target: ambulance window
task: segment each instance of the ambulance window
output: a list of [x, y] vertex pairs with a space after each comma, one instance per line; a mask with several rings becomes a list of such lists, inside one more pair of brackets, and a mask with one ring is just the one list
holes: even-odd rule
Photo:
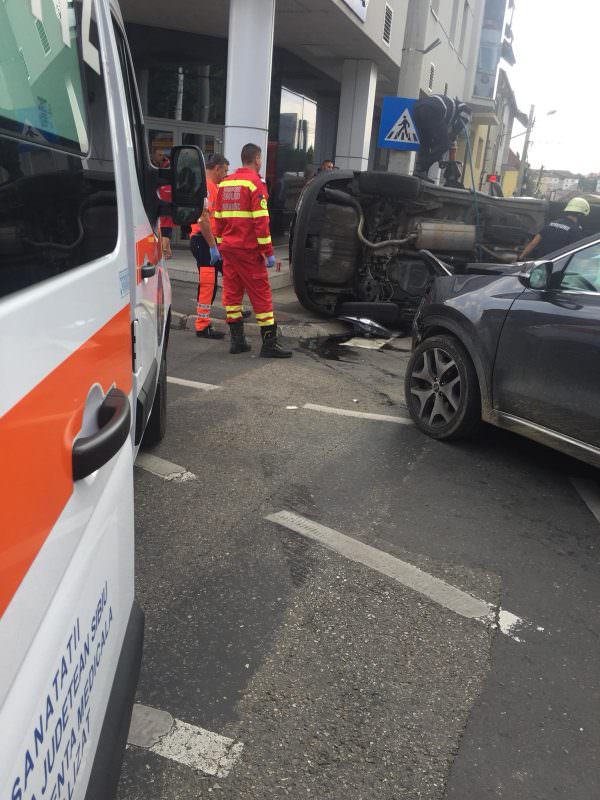
[[59, 275], [114, 251], [118, 230], [114, 167], [105, 84], [102, 74], [93, 0], [42, 0], [35, 2], [20, 0], [2, 0], [0, 9], [0, 297]]
[[141, 196], [144, 197], [144, 173], [147, 160], [145, 156], [146, 145], [143, 130], [143, 122], [130, 54], [124, 33], [117, 21], [113, 17], [113, 27], [116, 39], [125, 90], [129, 121], [133, 143], [138, 181]]

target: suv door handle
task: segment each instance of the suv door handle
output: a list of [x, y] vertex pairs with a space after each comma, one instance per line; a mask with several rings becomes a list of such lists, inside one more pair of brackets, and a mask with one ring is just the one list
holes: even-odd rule
[[119, 450], [128, 437], [131, 425], [131, 411], [128, 397], [120, 389], [112, 388], [107, 394], [97, 412], [98, 432], [86, 437], [79, 437], [74, 441], [72, 449], [72, 462], [73, 480], [76, 481], [86, 477], [108, 462]]
[[154, 276], [156, 272], [156, 264], [146, 264], [141, 267], [141, 278], [150, 278]]

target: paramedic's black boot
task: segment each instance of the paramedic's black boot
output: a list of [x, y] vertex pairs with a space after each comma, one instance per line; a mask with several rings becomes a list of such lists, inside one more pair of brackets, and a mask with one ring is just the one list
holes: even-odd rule
[[207, 327], [200, 331], [196, 331], [196, 336], [200, 338], [204, 338], [216, 340], [220, 340], [225, 338], [225, 334], [221, 332], [214, 329], [211, 324], [207, 326]]
[[237, 354], [247, 352], [251, 350], [251, 346], [246, 339], [244, 333], [244, 325], [242, 321], [238, 321], [229, 324], [230, 336], [231, 334], [230, 354]]
[[277, 337], [277, 327], [275, 324], [261, 329], [262, 340], [263, 340], [260, 356], [266, 358], [288, 358], [292, 357], [292, 352], [282, 347]]

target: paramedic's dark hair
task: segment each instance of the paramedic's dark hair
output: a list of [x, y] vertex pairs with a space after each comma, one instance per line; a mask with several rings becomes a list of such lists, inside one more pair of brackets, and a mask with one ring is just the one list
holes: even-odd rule
[[262, 153], [261, 149], [257, 144], [247, 143], [242, 149], [241, 154], [241, 158], [242, 164], [250, 164], [254, 161], [256, 157]]
[[230, 162], [226, 159], [224, 155], [219, 153], [213, 153], [208, 156], [206, 163], [206, 169], [213, 169], [220, 166], [229, 166]]

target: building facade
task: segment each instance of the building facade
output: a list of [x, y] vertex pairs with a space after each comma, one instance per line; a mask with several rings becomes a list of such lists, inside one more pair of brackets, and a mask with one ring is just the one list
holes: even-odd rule
[[[275, 226], [284, 229], [304, 182], [329, 157], [342, 169], [392, 168], [388, 151], [378, 150], [376, 143], [382, 104], [385, 95], [395, 95], [413, 70], [412, 96], [444, 92], [472, 102], [474, 86], [481, 84], [481, 39], [489, 3], [500, 3], [504, 12], [507, 0], [218, 0], [171, 0], [167, 5], [141, 0], [120, 0], [147, 123], [150, 153], [156, 158], [167, 153], [174, 144], [197, 143], [206, 154], [223, 151], [234, 167], [238, 166], [241, 146], [250, 140], [261, 145], [267, 156], [264, 169], [271, 188]], [[429, 53], [418, 52], [437, 42]], [[490, 70], [493, 60], [484, 62]]]

